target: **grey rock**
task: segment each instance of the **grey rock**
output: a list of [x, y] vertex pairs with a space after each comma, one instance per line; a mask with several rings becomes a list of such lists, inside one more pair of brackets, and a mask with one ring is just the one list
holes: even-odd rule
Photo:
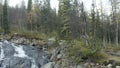
[[42, 68], [54, 68], [55, 62], [50, 62], [41, 67]]
[[58, 54], [57, 57], [57, 59], [61, 59], [62, 58], [62, 54]]
[[5, 42], [0, 42], [0, 68], [41, 68], [41, 66], [47, 64], [49, 61], [48, 54], [45, 52], [41, 50], [39, 50], [39, 49], [32, 46], [28, 46], [15, 44], [7, 41], [3, 41]]
[[112, 64], [108, 64], [107, 67], [108, 68], [112, 68]]
[[86, 68], [82, 65], [77, 65], [77, 68]]
[[120, 68], [120, 66], [116, 66], [116, 68]]
[[49, 38], [48, 41], [48, 45], [53, 45], [55, 43], [56, 39], [53, 37], [51, 38]]

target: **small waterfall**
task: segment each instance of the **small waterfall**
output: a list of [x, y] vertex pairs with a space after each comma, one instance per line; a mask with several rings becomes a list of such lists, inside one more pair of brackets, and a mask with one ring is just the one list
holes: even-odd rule
[[2, 58], [6, 57], [4, 55], [4, 51], [2, 47], [2, 42], [0, 42], [0, 47], [1, 51], [0, 56], [0, 61], [4, 59]]
[[27, 58], [31, 60], [32, 63], [31, 68], [38, 68], [36, 65], [36, 63], [34, 59], [35, 58], [30, 57], [27, 55], [26, 54], [24, 50], [23, 51], [23, 46], [21, 45], [15, 46], [15, 44], [13, 42], [12, 45], [17, 53], [14, 54], [14, 56], [23, 58]]
[[27, 58], [31, 59], [32, 64], [31, 68], [38, 68], [36, 65], [36, 63], [34, 59], [30, 57]]
[[0, 42], [0, 68], [22, 68], [20, 67], [25, 68], [42, 68], [40, 67], [48, 62], [45, 61], [48, 61], [47, 54], [42, 54], [45, 53], [41, 50], [37, 50], [39, 49], [32, 46], [19, 45], [8, 41], [6, 40], [4, 40]]
[[28, 57], [25, 53], [25, 51], [24, 51], [22, 46], [15, 46], [15, 44], [13, 42], [12, 45], [17, 53], [14, 54], [14, 56], [24, 58]]

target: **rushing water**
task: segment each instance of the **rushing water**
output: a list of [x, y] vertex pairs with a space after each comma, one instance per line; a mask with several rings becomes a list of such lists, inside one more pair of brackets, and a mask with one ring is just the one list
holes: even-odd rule
[[0, 50], [1, 48], [0, 60], [3, 60], [4, 56], [4, 51], [2, 47], [2, 43], [0, 41]]
[[14, 46], [16, 45], [12, 43], [12, 45], [17, 53], [16, 53], [13, 55], [19, 57], [23, 58], [28, 57], [25, 53], [24, 49], [23, 51], [23, 46], [18, 45], [20, 46]]
[[48, 61], [47, 57], [46, 59], [44, 58], [48, 55], [47, 54], [46, 55], [44, 51], [43, 53], [43, 51], [36, 48], [35, 47], [26, 45], [27, 46], [23, 45], [19, 45], [6, 41], [2, 41], [4, 42], [0, 42], [0, 68], [42, 68], [40, 67], [48, 62]]

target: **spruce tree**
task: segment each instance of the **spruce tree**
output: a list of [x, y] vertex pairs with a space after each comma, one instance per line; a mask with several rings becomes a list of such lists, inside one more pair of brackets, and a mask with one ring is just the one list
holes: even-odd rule
[[51, 17], [52, 17], [51, 13], [50, 0], [46, 0], [42, 1], [43, 5], [41, 5], [41, 11], [40, 9], [41, 17], [41, 24], [44, 25], [40, 27], [42, 28], [44, 33], [49, 33], [51, 30], [50, 31], [51, 27], [51, 23], [52, 25], [51, 21]]
[[59, 3], [59, 16], [61, 24], [60, 23], [61, 27], [60, 25], [60, 29], [59, 33], [60, 31], [60, 37], [65, 40], [71, 39], [70, 38], [70, 25], [69, 27], [70, 18], [69, 13], [71, 8], [70, 5], [70, 0], [60, 0]]
[[4, 33], [8, 33], [9, 32], [9, 28], [8, 15], [8, 11], [7, 7], [8, 3], [7, 5], [7, 0], [5, 0], [3, 8], [3, 19], [2, 28], [4, 32]]
[[32, 18], [32, 9], [31, 11], [32, 7], [32, 0], [28, 0], [27, 13], [27, 29], [31, 31], [32, 33], [33, 29]]
[[0, 26], [1, 28], [2, 18], [2, 14], [3, 16], [2, 10], [3, 12], [2, 7], [3, 9], [2, 1], [0, 0]]
[[31, 11], [32, 7], [32, 0], [28, 0], [28, 4], [27, 9], [28, 13]]

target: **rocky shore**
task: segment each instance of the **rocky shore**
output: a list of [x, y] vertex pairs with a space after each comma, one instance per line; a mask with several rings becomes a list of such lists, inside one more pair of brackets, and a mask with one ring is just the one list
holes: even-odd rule
[[[84, 61], [78, 64], [77, 64], [72, 61], [73, 60], [69, 58], [72, 58], [68, 56], [68, 48], [65, 43], [65, 41], [61, 41], [59, 42], [59, 46], [50, 49], [49, 47], [50, 47], [55, 43], [56, 39], [54, 37], [52, 38], [47, 39], [47, 40], [35, 38], [27, 38], [24, 36], [22, 36], [15, 34], [14, 35], [9, 37], [10, 36], [6, 36], [6, 38], [1, 37], [1, 41], [7, 39], [9, 42], [19, 45], [31, 46], [36, 48], [41, 51], [46, 52], [44, 53], [48, 55], [46, 59], [44, 56], [42, 59], [43, 60], [44, 57], [45, 59], [45, 61], [48, 60], [46, 63], [41, 65], [42, 66], [36, 67], [28, 67], [30, 66], [26, 67], [26, 66], [22, 68], [120, 68], [120, 65], [118, 64], [117, 63], [115, 60], [109, 60], [102, 63], [92, 62], [88, 60], [89, 61]], [[120, 57], [120, 53], [119, 55], [120, 52], [114, 53], [109, 51], [106, 52], [109, 54], [113, 53], [111, 54], [115, 55], [114, 54], [118, 56], [119, 57]], [[25, 49], [31, 50], [29, 48], [29, 47]], [[31, 52], [32, 54], [34, 54], [32, 50]], [[3, 63], [0, 62], [0, 64], [4, 65], [3, 64]], [[26, 60], [25, 62], [29, 61], [30, 60]], [[14, 66], [12, 67], [17, 68], [19, 67], [15, 67]], [[20, 61], [23, 60], [22, 58]], [[30, 52], [28, 53], [29, 55], [30, 53]], [[39, 58], [38, 56], [37, 59]], [[14, 57], [14, 59], [13, 62], [15, 59]], [[8, 67], [3, 67], [6, 68]], [[17, 62], [16, 60], [15, 62]], [[0, 68], [2, 68], [1, 66]], [[10, 68], [12, 68], [11, 66]]]

